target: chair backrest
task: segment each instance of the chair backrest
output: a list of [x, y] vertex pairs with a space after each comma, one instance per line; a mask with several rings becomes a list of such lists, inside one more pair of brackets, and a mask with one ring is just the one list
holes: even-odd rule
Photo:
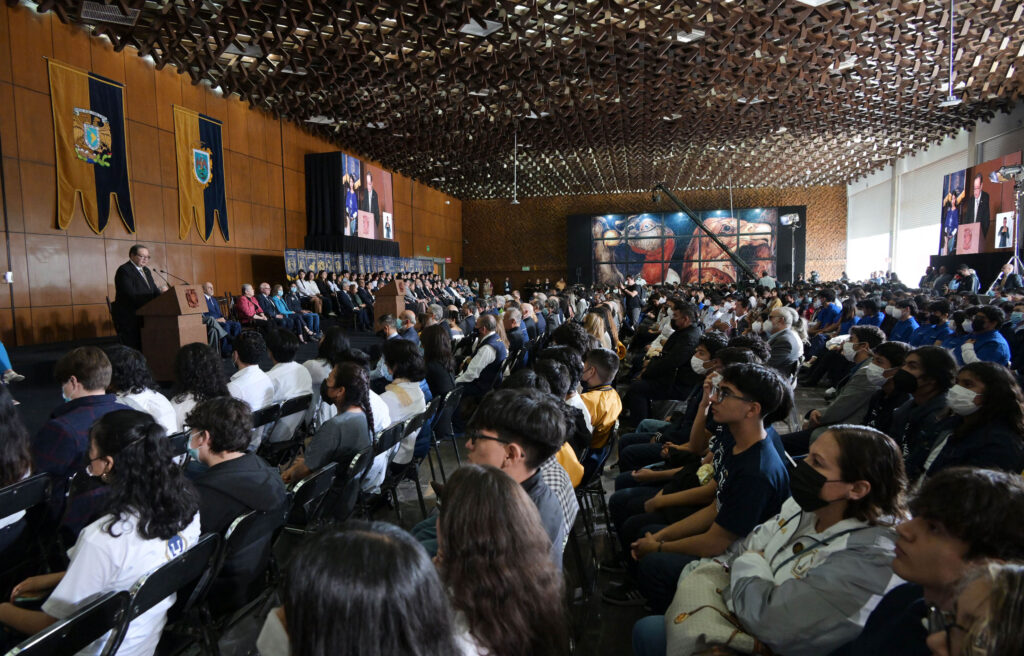
[[321, 512], [317, 515], [316, 519], [329, 512], [337, 521], [343, 521], [349, 518], [356, 508], [363, 479], [365, 478], [374, 460], [372, 446], [351, 455], [347, 462], [343, 461], [339, 463], [339, 474], [335, 481], [330, 500], [322, 506]]
[[52, 479], [50, 475], [45, 473], [39, 473], [28, 478], [0, 489], [0, 516], [4, 517], [45, 504], [49, 501], [52, 488]]
[[172, 452], [173, 456], [179, 456], [187, 453], [190, 434], [191, 430], [186, 430], [173, 434], [167, 437], [171, 444]]
[[204, 534], [193, 546], [139, 579], [130, 591], [131, 599], [124, 617], [108, 648], [110, 654], [116, 654], [132, 621], [178, 591], [200, 581], [202, 576], [212, 577], [216, 556], [222, 540], [218, 534]]
[[331, 462], [297, 482], [292, 490], [294, 496], [292, 506], [288, 516], [288, 524], [303, 524], [315, 515], [324, 498], [331, 489], [335, 479], [338, 466], [336, 462]]
[[[105, 593], [85, 605], [69, 617], [53, 624], [42, 631], [30, 637], [9, 651], [6, 656], [22, 655], [27, 656], [60, 656], [79, 652], [108, 632], [114, 630], [121, 623], [129, 604], [130, 594], [126, 591], [118, 591]], [[113, 633], [107, 644], [116, 637]]]
[[308, 409], [313, 398], [313, 394], [306, 394], [284, 401], [280, 407], [280, 419], [297, 413], [305, 413]]
[[433, 423], [435, 439], [448, 436], [453, 434], [452, 423], [452, 419], [461, 401], [463, 393], [463, 386], [457, 386], [446, 394], [437, 418]]
[[405, 422], [397, 422], [389, 427], [381, 431], [374, 436], [373, 455], [376, 456], [389, 450], [401, 441], [405, 435]]
[[270, 404], [253, 412], [253, 429], [258, 428], [274, 422], [281, 417], [281, 404]]

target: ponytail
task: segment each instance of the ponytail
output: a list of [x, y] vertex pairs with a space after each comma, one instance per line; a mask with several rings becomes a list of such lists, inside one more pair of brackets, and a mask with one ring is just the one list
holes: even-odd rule
[[369, 375], [365, 368], [354, 362], [344, 362], [336, 366], [335, 373], [335, 387], [345, 387], [344, 407], [338, 410], [342, 412], [353, 406], [359, 407], [365, 414], [371, 436], [374, 432], [373, 415], [369, 397], [370, 391]]

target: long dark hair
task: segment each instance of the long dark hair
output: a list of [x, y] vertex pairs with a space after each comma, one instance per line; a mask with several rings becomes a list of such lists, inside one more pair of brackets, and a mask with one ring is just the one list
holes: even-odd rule
[[337, 365], [341, 360], [341, 354], [349, 350], [351, 343], [341, 327], [336, 325], [326, 329], [318, 347], [318, 358], [323, 360], [332, 366]]
[[14, 401], [6, 385], [0, 385], [0, 486], [8, 486], [21, 480], [30, 469], [32, 462], [29, 448], [30, 440], [29, 434], [17, 411]]
[[536, 656], [566, 654], [568, 642], [565, 609], [561, 598], [562, 580], [550, 558], [551, 543], [543, 527], [537, 508], [520, 485], [500, 470], [489, 466], [465, 465], [452, 474], [445, 486], [438, 524], [439, 564], [442, 579], [449, 590], [454, 607], [465, 614], [470, 632], [479, 645], [500, 656]]
[[157, 386], [144, 355], [138, 350], [122, 345], [116, 345], [106, 351], [112, 367], [112, 373], [110, 387], [111, 391], [131, 394], [138, 394], [148, 389], [156, 389]]
[[196, 403], [222, 396], [229, 396], [226, 377], [219, 354], [211, 347], [205, 344], [196, 342], [181, 346], [175, 357], [175, 373], [176, 383], [173, 397], [175, 401], [181, 402], [187, 394], [191, 394]]
[[449, 656], [458, 653], [450, 607], [436, 569], [426, 553], [411, 535], [394, 525], [381, 522], [352, 521], [343, 529], [331, 528], [314, 535], [301, 545], [289, 561], [283, 582], [282, 596], [291, 651], [296, 656]]
[[425, 328], [420, 336], [421, 345], [423, 349], [425, 363], [437, 362], [449, 373], [455, 374], [455, 363], [452, 354], [450, 333], [443, 324], [435, 324]]
[[334, 368], [335, 387], [345, 387], [345, 394], [343, 403], [339, 405], [339, 413], [344, 412], [351, 407], [359, 407], [364, 412], [369, 430], [373, 432], [374, 423], [372, 410], [369, 399], [370, 390], [369, 375], [365, 368], [354, 362], [343, 362]]
[[110, 456], [115, 461], [109, 475], [110, 492], [107, 511], [114, 516], [103, 529], [113, 537], [119, 537], [114, 531], [117, 524], [129, 515], [138, 515], [138, 533], [144, 539], [170, 539], [189, 525], [198, 511], [198, 495], [191, 482], [186, 479], [174, 461], [165, 430], [147, 413], [127, 409], [107, 413], [95, 422], [90, 430], [90, 439], [100, 456]]
[[839, 446], [839, 464], [842, 480], [849, 482], [863, 480], [870, 483], [871, 488], [868, 494], [860, 499], [851, 501], [847, 503], [846, 517], [851, 517], [874, 524], [883, 517], [891, 521], [901, 521], [907, 514], [904, 493], [908, 488], [901, 449], [890, 437], [873, 428], [856, 425], [840, 424], [827, 428]]
[[1024, 438], [1024, 398], [1013, 374], [1004, 366], [989, 362], [973, 362], [962, 367], [960, 372], [968, 372], [978, 379], [984, 386], [983, 403], [976, 412], [965, 417], [961, 424], [954, 430], [954, 437], [959, 438], [979, 428], [995, 424], [1007, 425], [1015, 434], [1019, 440]]

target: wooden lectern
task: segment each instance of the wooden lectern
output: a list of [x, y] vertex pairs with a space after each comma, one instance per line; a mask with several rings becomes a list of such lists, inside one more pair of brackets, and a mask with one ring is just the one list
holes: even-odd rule
[[207, 309], [204, 295], [200, 287], [191, 285], [181, 285], [172, 287], [137, 310], [136, 314], [144, 318], [141, 331], [143, 352], [156, 379], [162, 381], [174, 380], [174, 357], [180, 347], [193, 342], [208, 343], [207, 331], [201, 316]]
[[404, 296], [406, 291], [406, 285], [404, 281], [400, 280], [395, 280], [376, 291], [374, 305], [375, 323], [382, 315], [389, 314], [397, 318], [399, 314], [405, 310]]

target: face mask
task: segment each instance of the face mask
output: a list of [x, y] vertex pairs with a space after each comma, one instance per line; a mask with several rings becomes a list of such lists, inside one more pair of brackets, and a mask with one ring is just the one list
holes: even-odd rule
[[886, 315], [891, 316], [896, 316], [897, 312], [896, 308], [892, 305], [888, 305], [885, 307], [885, 311]]
[[389, 382], [393, 382], [393, 374], [390, 370], [389, 368], [385, 367], [383, 372], [383, 376], [385, 380]]
[[190, 446], [187, 449], [187, 451], [189, 456], [193, 461], [198, 462], [200, 461], [198, 449]]
[[297, 293], [297, 287], [292, 286], [290, 291], [291, 291], [292, 295], [293, 294]]
[[955, 331], [957, 327], [957, 325], [954, 320], [951, 319], [947, 321], [947, 325], [948, 327], [951, 331]]
[[62, 391], [61, 395], [64, 402], [67, 403], [69, 402], [73, 399], [67, 395]]
[[284, 293], [283, 290], [278, 290], [275, 294], [279, 297], [283, 297]]
[[85, 472], [90, 478], [102, 480], [102, 473], [98, 474], [93, 474], [91, 466], [92, 462], [86, 462]]
[[862, 318], [864, 316], [864, 312], [861, 310], [856, 310], [855, 312], [855, 316], [858, 318]]
[[973, 332], [978, 333], [982, 332], [986, 329], [986, 325], [987, 321], [983, 319], [976, 318], [971, 321], [971, 328]]
[[696, 355], [691, 358], [690, 364], [693, 371], [698, 374], [702, 374], [705, 373], [705, 366], [704, 368], [705, 361], [699, 358]]
[[821, 301], [819, 300], [815, 300], [813, 303], [813, 307], [816, 308], [822, 307], [821, 306]]
[[971, 332], [973, 325], [973, 319], [965, 319], [961, 324], [962, 329], [966, 332]]
[[1015, 311], [1011, 313], [1010, 318], [1010, 323], [1017, 324], [1024, 320], [1024, 312]]
[[885, 369], [878, 365], [872, 362], [865, 367], [866, 377], [870, 383], [877, 386], [881, 386], [885, 381]]
[[975, 400], [978, 395], [974, 392], [960, 385], [954, 385], [949, 391], [947, 395], [947, 403], [951, 410], [958, 415], [965, 416], [972, 414], [978, 410], [979, 406], [975, 404]]
[[751, 324], [751, 329], [755, 334], [762, 332], [763, 325], [761, 321], [756, 321]]
[[843, 343], [842, 351], [845, 358], [849, 361], [854, 361], [856, 354], [856, 350], [854, 346], [849, 340]]
[[898, 393], [905, 393], [912, 394], [916, 392], [918, 385], [918, 381], [916, 377], [903, 369], [899, 369], [893, 377], [893, 381], [894, 391]]
[[830, 502], [823, 500], [820, 495], [824, 484], [828, 481], [824, 475], [817, 471], [804, 460], [801, 460], [790, 477], [791, 496], [805, 512], [813, 512], [827, 506]]

